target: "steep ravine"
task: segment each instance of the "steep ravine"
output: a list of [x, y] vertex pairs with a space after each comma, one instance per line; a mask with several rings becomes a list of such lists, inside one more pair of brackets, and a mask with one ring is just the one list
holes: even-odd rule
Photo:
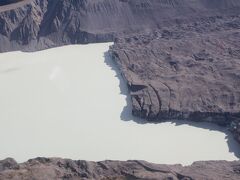
[[[120, 70], [127, 81], [132, 101], [133, 115], [153, 121], [160, 121], [168, 119], [184, 119], [196, 121], [206, 121], [216, 123], [230, 129], [240, 143], [240, 45], [240, 0], [198, 0], [194, 1], [188, 0], [60, 0], [23, 0], [21, 2], [0, 6], [0, 52], [20, 50], [25, 51], [33, 51], [70, 44], [77, 44], [116, 41], [110, 51]], [[95, 163], [91, 162], [49, 159], [37, 159], [19, 165], [10, 159], [0, 162], [0, 179], [38, 178], [47, 179], [57, 178], [64, 179], [90, 178], [95, 179], [155, 179], [239, 179], [239, 162], [206, 162], [194, 163], [191, 167], [169, 166], [167, 171], [161, 169], [159, 165], [143, 166], [139, 161], [129, 162], [105, 162]]]

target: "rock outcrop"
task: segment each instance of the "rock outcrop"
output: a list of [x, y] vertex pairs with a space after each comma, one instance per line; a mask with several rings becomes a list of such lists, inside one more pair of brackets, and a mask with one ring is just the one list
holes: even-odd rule
[[113, 58], [127, 81], [131, 96], [134, 115], [143, 118], [154, 121], [160, 121], [168, 119], [183, 119], [195, 121], [206, 121], [225, 126], [230, 126], [238, 141], [240, 142], [240, 52], [240, 15], [234, 16], [224, 16], [212, 17], [208, 19], [202, 19], [189, 23], [179, 23], [175, 26], [165, 27], [154, 32], [134, 35], [116, 39], [114, 45], [110, 51]]
[[4, 180], [21, 179], [51, 180], [56, 179], [66, 179], [70, 180], [85, 179], [111, 179], [122, 180], [126, 179], [131, 180], [137, 179], [152, 180], [201, 180], [205, 179], [218, 180], [236, 180], [240, 179], [240, 162], [238, 161], [233, 162], [221, 161], [194, 162], [191, 166], [173, 165], [163, 165], [153, 164], [143, 161], [104, 161], [100, 162], [76, 161], [66, 159], [52, 158], [36, 158], [21, 164], [19, 164], [12, 159], [6, 159], [0, 162], [0, 179]]
[[[121, 34], [127, 34], [135, 32], [141, 32], [168, 26], [181, 22], [185, 22], [194, 21], [200, 18], [206, 18], [214, 16], [233, 15], [239, 13], [240, 3], [238, 0], [220, 0], [216, 1], [202, 0], [192, 1], [188, 0], [102, 0], [23, 0], [19, 2], [3, 6], [0, 6], [0, 52], [6, 51], [17, 50], [33, 51], [46, 48], [68, 44], [98, 42], [113, 41], [114, 37], [118, 36]], [[12, 2], [6, 0], [3, 2]]]
[[179, 24], [170, 28], [164, 28], [149, 34], [136, 35], [122, 38], [117, 38], [114, 45], [110, 51], [114, 59], [118, 65], [128, 83], [129, 89], [131, 94], [133, 107], [133, 114], [137, 116], [151, 120], [172, 119], [187, 119], [197, 121], [208, 121], [223, 125], [229, 124], [230, 120], [235, 120], [240, 117], [240, 48], [239, 44], [240, 40], [240, 16], [232, 17], [213, 17], [205, 21], [194, 21], [194, 23], [185, 24]]

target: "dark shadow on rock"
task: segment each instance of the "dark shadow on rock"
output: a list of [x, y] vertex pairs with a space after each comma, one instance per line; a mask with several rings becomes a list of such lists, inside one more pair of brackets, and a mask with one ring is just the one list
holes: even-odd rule
[[120, 70], [118, 69], [117, 65], [112, 59], [110, 56], [109, 52], [105, 52], [104, 56], [105, 62], [114, 72], [115, 70], [116, 76], [119, 80], [119, 86], [121, 94], [126, 96], [127, 105], [124, 107], [120, 117], [121, 117], [121, 120], [126, 121], [133, 121], [140, 124], [145, 124], [150, 122], [147, 122], [147, 121], [133, 116], [132, 113], [131, 106], [132, 108], [131, 100], [131, 96], [130, 98], [129, 93], [126, 81], [124, 80], [122, 75], [121, 74]]
[[[105, 52], [104, 56], [105, 58], [105, 62], [112, 70], [116, 72], [116, 76], [119, 80], [119, 85], [121, 93], [121, 94], [126, 96], [127, 105], [123, 108], [123, 110], [121, 114], [121, 120], [126, 121], [133, 121], [139, 124], [147, 124], [151, 123], [158, 124], [164, 122], [166, 122], [166, 120], [161, 122], [155, 122], [157, 121], [152, 122], [139, 118], [133, 116], [132, 113], [132, 109], [131, 98], [129, 94], [129, 92], [126, 81], [124, 80], [119, 68], [117, 66], [116, 62], [113, 61], [109, 53], [110, 52]], [[167, 120], [167, 122], [171, 122], [172, 123], [176, 126], [186, 125], [193, 126], [199, 128], [206, 129], [210, 131], [219, 131], [226, 134], [225, 138], [229, 148], [229, 152], [233, 153], [236, 157], [240, 158], [240, 147], [239, 143], [235, 140], [232, 134], [226, 127], [220, 126], [219, 125], [207, 122], [197, 122], [182, 120]]]

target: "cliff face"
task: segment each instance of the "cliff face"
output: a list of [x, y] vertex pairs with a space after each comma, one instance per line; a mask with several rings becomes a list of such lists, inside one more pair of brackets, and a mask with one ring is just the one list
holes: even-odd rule
[[134, 35], [129, 37], [117, 38], [114, 45], [111, 49], [112, 55], [122, 71], [124, 76], [128, 83], [132, 98], [133, 108], [134, 115], [151, 120], [174, 118], [179, 119], [188, 119], [198, 121], [203, 120], [217, 123], [223, 125], [235, 117], [240, 117], [240, 67], [239, 63], [240, 55], [240, 15], [229, 17], [213, 17], [206, 20], [195, 21], [192, 23], [179, 23], [175, 26], [165, 27], [154, 32]]
[[153, 164], [143, 161], [125, 161], [127, 162], [115, 161], [89, 162], [85, 161], [77, 161], [62, 159], [36, 158], [22, 164], [18, 164], [12, 159], [7, 159], [0, 162], [0, 179], [8, 180], [13, 179], [31, 179], [42, 180], [65, 179], [71, 180], [84, 179], [103, 179], [132, 180], [136, 179], [153, 180], [201, 180], [205, 179], [218, 180], [239, 180], [240, 176], [240, 162], [238, 161], [233, 162], [221, 161], [194, 162], [191, 166], [171, 165], [161, 165]]
[[192, 21], [196, 19], [212, 16], [223, 15], [232, 15], [238, 12], [240, 5], [239, 0], [223, 0], [217, 1], [199, 0], [195, 1], [185, 0], [130, 0], [57, 0], [24, 0], [16, 4], [12, 4], [5, 6], [0, 6], [0, 52], [19, 49], [32, 51], [65, 44], [98, 42], [111, 41], [118, 35], [124, 33], [130, 33], [140, 31], [144, 31], [170, 25], [180, 21]]
[[153, 32], [131, 35], [127, 37], [117, 38], [113, 46], [110, 51], [113, 58], [127, 81], [131, 97], [133, 110], [133, 115], [153, 121], [160, 121], [168, 119], [184, 119], [194, 121], [206, 121], [229, 127], [238, 141], [240, 142], [240, 63], [240, 15], [234, 16], [218, 16], [200, 19], [192, 22], [179, 22], [173, 26], [160, 28]]

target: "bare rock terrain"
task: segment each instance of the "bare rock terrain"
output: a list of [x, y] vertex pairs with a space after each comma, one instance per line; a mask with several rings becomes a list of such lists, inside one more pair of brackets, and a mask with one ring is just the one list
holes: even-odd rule
[[194, 162], [191, 166], [173, 165], [162, 165], [154, 164], [143, 161], [104, 161], [100, 162], [76, 161], [66, 159], [52, 158], [40, 158], [32, 159], [24, 163], [19, 164], [14, 160], [9, 158], [4, 160], [0, 161], [0, 179], [7, 180], [14, 179], [18, 180], [21, 179], [28, 180], [32, 179], [41, 180], [66, 179], [72, 180], [81, 179], [94, 179], [101, 180], [99, 179], [132, 180], [136, 179], [153, 180], [201, 180], [205, 179], [218, 180], [225, 180], [229, 179], [236, 180], [240, 179], [240, 162], [238, 161], [233, 162], [221, 161]]
[[229, 16], [239, 14], [240, 2], [237, 0], [220, 0], [216, 1], [204, 0], [198, 0], [194, 1], [188, 0], [57, 0], [23, 0], [17, 3], [12, 4], [9, 0], [4, 0], [10, 4], [4, 6], [0, 6], [0, 52], [6, 51], [17, 50], [34, 51], [47, 48], [68, 44], [99, 42], [112, 41], [121, 34], [129, 34], [135, 32], [142, 32], [173, 25], [180, 22], [192, 22], [198, 19], [207, 19], [216, 16]]
[[232, 125], [234, 129], [238, 129], [236, 124], [238, 124], [240, 116], [240, 22], [240, 15], [228, 17], [212, 17], [207, 20], [199, 20], [192, 23], [180, 23], [169, 28], [163, 28], [153, 32], [128, 36], [130, 37], [117, 38], [114, 45], [110, 51], [113, 58], [122, 72], [128, 84], [131, 96], [134, 115], [143, 118], [154, 121], [160, 121], [168, 119], [185, 119], [195, 121], [206, 121], [225, 126]]

